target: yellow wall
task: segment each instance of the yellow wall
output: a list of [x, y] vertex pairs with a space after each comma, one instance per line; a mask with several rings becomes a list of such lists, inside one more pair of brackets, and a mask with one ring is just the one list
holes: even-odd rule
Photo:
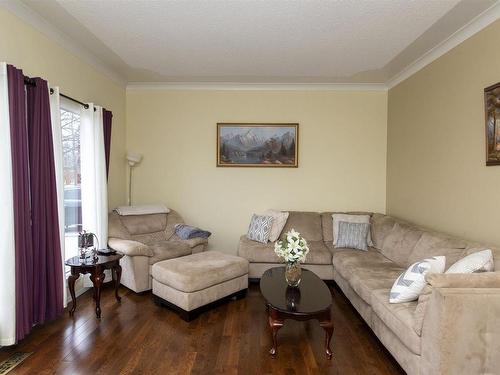
[[124, 159], [125, 149], [125, 87], [113, 81], [59, 45], [48, 39], [38, 31], [4, 9], [0, 8], [0, 61], [5, 61], [22, 69], [28, 76], [39, 76], [49, 81], [50, 85], [60, 87], [61, 92], [85, 102], [92, 102], [105, 107], [113, 112], [113, 121], [109, 186], [109, 202], [110, 208], [125, 202], [126, 192], [126, 172]]
[[483, 95], [483, 88], [500, 81], [500, 20], [492, 24], [394, 88], [389, 91], [388, 128], [387, 202], [388, 213], [432, 228], [473, 239], [500, 244], [500, 235], [498, 215], [500, 211], [500, 167], [485, 167], [485, 125]]
[[[212, 231], [211, 248], [236, 253], [239, 236], [246, 232], [251, 215], [269, 208], [321, 211], [332, 210], [364, 210], [385, 212], [387, 92], [273, 91], [182, 91], [155, 89], [128, 89], [127, 94], [127, 149], [144, 154], [143, 162], [134, 169], [133, 203], [163, 202], [180, 212], [188, 222]], [[216, 126], [216, 122], [299, 122], [299, 168], [216, 168]]]

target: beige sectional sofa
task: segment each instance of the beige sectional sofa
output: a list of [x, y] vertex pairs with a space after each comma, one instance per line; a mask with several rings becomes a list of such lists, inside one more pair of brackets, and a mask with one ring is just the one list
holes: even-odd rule
[[108, 223], [108, 243], [109, 247], [125, 255], [120, 261], [122, 268], [121, 284], [138, 293], [152, 289], [151, 269], [154, 264], [161, 261], [201, 252], [205, 250], [208, 240], [201, 238], [182, 240], [175, 233], [175, 224], [184, 223], [183, 219], [176, 211], [170, 210], [169, 214], [157, 214], [121, 216], [114, 212], [109, 214]]
[[[287, 222], [282, 232], [285, 233], [293, 228], [299, 231], [303, 237], [307, 240], [310, 250], [305, 263], [308, 269], [314, 272], [323, 279], [328, 280], [333, 280], [332, 254], [330, 249], [333, 239], [333, 226], [330, 231], [332, 235], [324, 232], [322, 228], [328, 228], [327, 224], [323, 225], [322, 221], [326, 219], [327, 213], [323, 214], [319, 214], [314, 212], [290, 212]], [[264, 244], [247, 239], [246, 235], [242, 235], [240, 241], [238, 255], [246, 259], [250, 262], [249, 269], [249, 279], [259, 279], [265, 271], [274, 266], [281, 261], [274, 253], [274, 243], [270, 243]], [[330, 222], [332, 221], [330, 213]]]
[[[389, 304], [389, 292], [396, 278], [412, 263], [430, 256], [445, 255], [447, 259], [447, 268], [457, 260], [471, 253], [487, 248], [493, 251], [496, 270], [500, 270], [500, 250], [495, 248], [452, 237], [422, 228], [386, 215], [373, 214], [371, 218], [371, 229], [374, 246], [367, 251], [333, 248], [332, 222], [331, 213], [292, 212], [283, 233], [292, 227], [300, 232], [311, 244], [310, 253], [304, 267], [314, 271], [325, 280], [334, 280], [372, 330], [408, 374], [500, 374], [500, 272], [468, 275], [428, 275], [429, 286], [418, 301], [396, 304]], [[250, 261], [249, 277], [258, 278], [268, 268], [275, 266], [280, 261], [274, 256], [272, 244], [262, 245], [241, 238], [238, 254]]]

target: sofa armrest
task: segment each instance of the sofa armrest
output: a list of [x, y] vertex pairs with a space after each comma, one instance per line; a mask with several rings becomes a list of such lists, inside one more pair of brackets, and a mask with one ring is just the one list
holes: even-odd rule
[[140, 242], [130, 240], [126, 240], [115, 238], [108, 238], [108, 244], [110, 248], [119, 252], [125, 255], [132, 256], [147, 256], [149, 257], [153, 256], [153, 251], [146, 245]]
[[198, 238], [193, 238], [185, 240], [181, 240], [181, 241], [186, 243], [191, 247], [189, 248], [193, 248], [200, 245], [203, 245], [204, 248], [208, 243], [208, 239], [204, 238], [196, 237]]
[[433, 288], [428, 304], [423, 323], [421, 340], [421, 363], [420, 374], [466, 374], [495, 373], [500, 367], [500, 307], [500, 288]]
[[441, 288], [500, 288], [500, 272], [481, 272], [477, 273], [454, 273], [450, 274], [428, 273], [426, 276], [426, 280], [432, 287]]

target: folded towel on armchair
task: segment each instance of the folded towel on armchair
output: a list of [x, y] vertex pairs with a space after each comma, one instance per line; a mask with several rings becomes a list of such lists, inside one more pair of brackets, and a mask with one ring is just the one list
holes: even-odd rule
[[176, 223], [175, 228], [176, 233], [180, 238], [185, 240], [199, 237], [204, 238], [208, 238], [211, 234], [211, 232], [203, 230], [199, 228], [184, 224], [177, 224]]
[[113, 210], [119, 214], [117, 215], [123, 216], [138, 215], [161, 214], [165, 213], [169, 213], [171, 211], [163, 204], [158, 204], [156, 205], [149, 205], [127, 206], [122, 206], [118, 207]]

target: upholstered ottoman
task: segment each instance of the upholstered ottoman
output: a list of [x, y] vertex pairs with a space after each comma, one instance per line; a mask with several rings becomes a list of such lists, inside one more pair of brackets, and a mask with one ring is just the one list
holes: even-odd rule
[[152, 267], [152, 287], [154, 299], [157, 304], [167, 306], [177, 311], [183, 319], [188, 321], [194, 319], [201, 312], [213, 303], [224, 298], [236, 297], [241, 298], [245, 296], [248, 286], [248, 261], [244, 258], [215, 251], [209, 251], [157, 262]]

